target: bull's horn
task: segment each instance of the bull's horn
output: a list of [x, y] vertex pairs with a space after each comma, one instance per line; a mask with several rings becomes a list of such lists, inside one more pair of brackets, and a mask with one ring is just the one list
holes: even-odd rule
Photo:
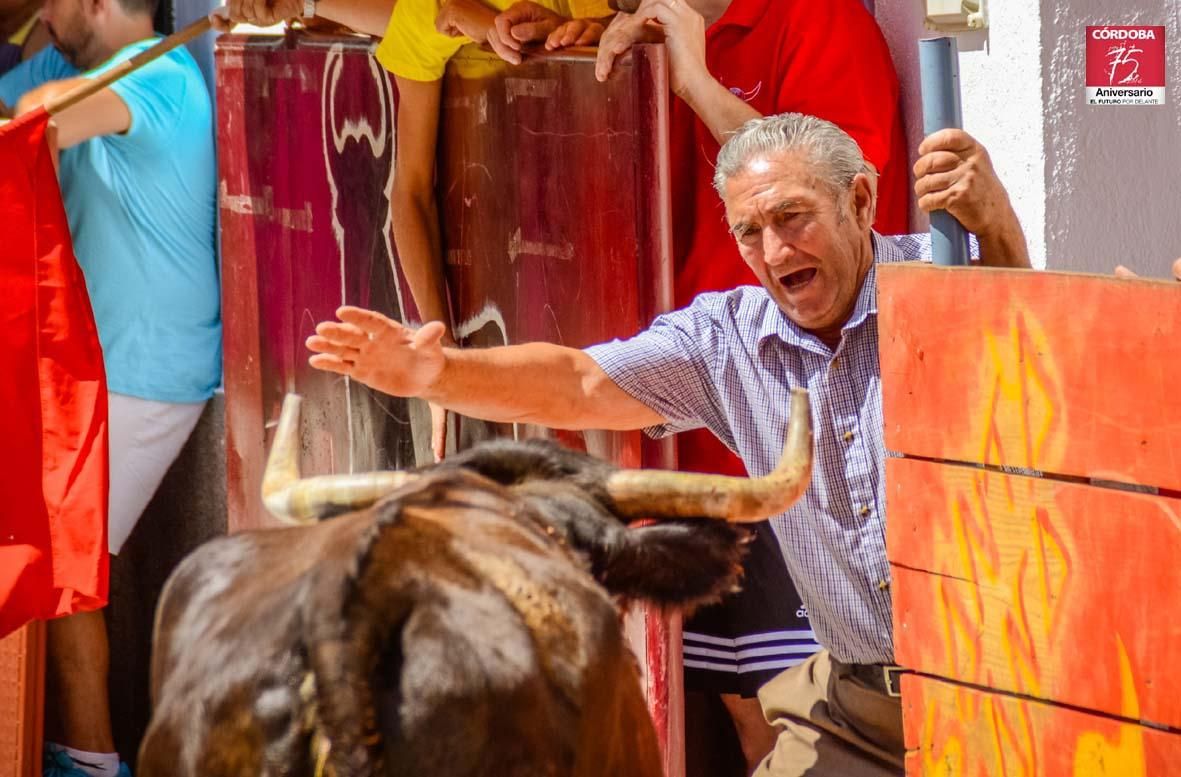
[[299, 469], [299, 422], [301, 399], [298, 395], [289, 393], [285, 397], [271, 450], [263, 476], [262, 499], [268, 511], [287, 524], [306, 524], [336, 513], [368, 507], [415, 477], [412, 473], [393, 471], [321, 476], [301, 479]]
[[776, 470], [761, 478], [744, 478], [650, 470], [621, 470], [608, 477], [606, 487], [618, 510], [629, 517], [673, 518], [712, 517], [735, 522], [757, 522], [785, 511], [801, 497], [810, 482], [812, 465], [812, 430], [807, 390], [793, 389], [789, 421], [783, 453]]

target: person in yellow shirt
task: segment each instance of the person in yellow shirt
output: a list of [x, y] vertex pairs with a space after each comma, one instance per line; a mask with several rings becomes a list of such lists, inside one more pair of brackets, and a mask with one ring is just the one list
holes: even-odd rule
[[[395, 76], [399, 97], [396, 127], [395, 177], [390, 201], [395, 247], [421, 320], [446, 322], [445, 345], [454, 345], [443, 265], [440, 230], [434, 186], [435, 164], [443, 76], [448, 62], [462, 46], [474, 42], [488, 45], [508, 62], [521, 62], [521, 43], [498, 35], [493, 23], [498, 14], [513, 4], [513, 0], [397, 0], [392, 9], [389, 0], [230, 0], [227, 8], [229, 23], [220, 17], [213, 17], [216, 28], [227, 31], [234, 22], [268, 25], [310, 12], [359, 32], [383, 37], [376, 54], [379, 63]], [[606, 0], [539, 0], [539, 6], [565, 17], [604, 16], [610, 13]], [[442, 410], [432, 407], [432, 446], [437, 457], [443, 455], [445, 418]], [[528, 29], [518, 27], [516, 34], [534, 34]]]

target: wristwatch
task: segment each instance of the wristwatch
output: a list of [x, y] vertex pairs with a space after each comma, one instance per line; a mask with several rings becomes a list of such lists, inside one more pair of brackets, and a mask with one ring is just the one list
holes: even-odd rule
[[312, 18], [316, 16], [316, 6], [317, 0], [303, 0], [303, 9], [302, 18]]

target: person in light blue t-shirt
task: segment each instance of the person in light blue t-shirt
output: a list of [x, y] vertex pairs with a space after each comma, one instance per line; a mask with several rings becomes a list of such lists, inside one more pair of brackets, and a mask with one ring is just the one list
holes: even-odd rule
[[[103, 350], [109, 388], [110, 481], [109, 540], [111, 553], [118, 553], [220, 381], [221, 351], [220, 295], [215, 246], [215, 161], [211, 99], [197, 64], [183, 47], [158, 59], [57, 116], [61, 188], [76, 253], [87, 285]], [[0, 100], [7, 114], [20, 115], [153, 45], [158, 39], [151, 28], [156, 0], [47, 0], [41, 16], [54, 44], [0, 77]], [[48, 651], [54, 727], [47, 731], [45, 774], [57, 777], [111, 777], [128, 773], [113, 748], [107, 691], [108, 647], [102, 612], [80, 614], [50, 622]]]

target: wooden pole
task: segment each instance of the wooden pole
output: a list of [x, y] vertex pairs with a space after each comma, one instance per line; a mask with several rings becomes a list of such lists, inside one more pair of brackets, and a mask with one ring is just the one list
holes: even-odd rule
[[59, 113], [107, 87], [115, 81], [174, 49], [192, 40], [209, 30], [211, 26], [209, 16], [203, 16], [183, 29], [161, 40], [153, 46], [122, 62], [104, 73], [49, 101], [45, 106], [47, 113], [53, 115]]

